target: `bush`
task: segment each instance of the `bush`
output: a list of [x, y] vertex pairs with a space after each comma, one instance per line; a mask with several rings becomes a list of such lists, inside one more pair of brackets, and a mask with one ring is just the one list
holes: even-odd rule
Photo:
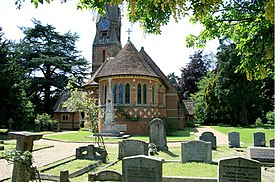
[[275, 111], [273, 110], [274, 111], [270, 111], [266, 113], [266, 117], [268, 125], [269, 124], [274, 124], [275, 115]]
[[35, 124], [39, 124], [40, 126], [40, 128], [43, 132], [43, 130], [46, 131], [44, 130], [49, 131], [51, 131], [57, 126], [58, 122], [57, 120], [51, 118], [51, 116], [46, 113], [42, 113], [44, 114], [39, 115], [41, 114], [38, 114], [35, 120]]
[[262, 127], [263, 126], [262, 119], [261, 118], [257, 118], [255, 123], [256, 127]]

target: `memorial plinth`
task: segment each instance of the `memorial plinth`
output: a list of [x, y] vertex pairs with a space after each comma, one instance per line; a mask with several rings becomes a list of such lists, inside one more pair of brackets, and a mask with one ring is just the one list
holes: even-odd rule
[[[9, 135], [12, 139], [16, 139], [16, 150], [17, 150], [23, 153], [23, 152], [28, 151], [32, 152], [33, 148], [33, 141], [41, 139], [43, 136], [43, 134], [38, 134], [30, 132], [25, 131], [22, 131], [18, 132], [10, 132], [8, 133]], [[14, 162], [12, 178], [12, 182], [28, 182], [30, 178], [30, 174], [26, 166], [25, 166], [20, 162], [16, 161]]]

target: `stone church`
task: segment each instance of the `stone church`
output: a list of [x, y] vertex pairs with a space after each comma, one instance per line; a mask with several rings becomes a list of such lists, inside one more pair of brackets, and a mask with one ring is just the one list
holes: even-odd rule
[[[108, 88], [108, 79], [111, 78], [112, 91], [113, 95], [113, 101], [115, 108], [115, 119], [120, 131], [130, 134], [148, 134], [148, 125], [151, 120], [157, 117], [162, 119], [166, 122], [175, 126], [179, 129], [183, 129], [185, 125], [185, 105], [181, 100], [176, 90], [168, 79], [148, 54], [142, 46], [139, 51], [128, 37], [128, 42], [122, 48], [121, 41], [121, 19], [119, 7], [107, 5], [105, 16], [99, 17], [96, 23], [96, 33], [93, 44], [92, 67], [91, 77], [84, 86], [85, 90], [92, 93], [92, 96], [98, 99], [99, 106], [104, 110], [106, 106], [106, 96]], [[61, 120], [62, 109], [55, 109], [56, 120], [58, 114]], [[99, 130], [101, 128], [104, 118], [99, 116]], [[62, 103], [62, 98], [59, 102]], [[68, 114], [71, 114], [68, 110]]]

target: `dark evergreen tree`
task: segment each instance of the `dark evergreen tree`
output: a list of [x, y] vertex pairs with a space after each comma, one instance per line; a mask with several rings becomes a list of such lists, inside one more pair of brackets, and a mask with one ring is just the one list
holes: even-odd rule
[[207, 63], [208, 61], [205, 56], [202, 55], [203, 52], [201, 51], [196, 51], [193, 56], [192, 54], [190, 57], [191, 61], [187, 64], [186, 68], [181, 68], [181, 77], [179, 80], [179, 91], [180, 91], [183, 98], [183, 99], [187, 99], [191, 96], [189, 95], [192, 94], [198, 91], [198, 88], [197, 83], [201, 78], [207, 74]]
[[88, 62], [85, 59], [80, 57], [79, 51], [76, 50], [75, 44], [79, 37], [74, 33], [68, 32], [63, 35], [55, 31], [54, 27], [50, 25], [42, 25], [40, 21], [33, 19], [34, 27], [21, 27], [21, 29], [25, 35], [18, 45], [17, 50], [20, 54], [19, 58], [21, 63], [28, 72], [28, 75], [31, 79], [31, 85], [28, 94], [32, 95], [32, 99], [36, 106], [36, 112], [40, 113], [45, 112], [52, 115], [53, 107], [59, 94], [66, 86], [70, 76], [75, 76], [81, 85], [86, 74]]
[[12, 125], [12, 129], [27, 129], [26, 127], [24, 128], [22, 127], [28, 125], [33, 113], [33, 106], [26, 94], [25, 90], [28, 86], [28, 82], [25, 78], [25, 73], [21, 65], [17, 63], [14, 57], [13, 50], [14, 44], [10, 41], [3, 39], [4, 32], [3, 34], [2, 29], [0, 26], [0, 104], [0, 128], [10, 128], [8, 121], [11, 119], [13, 121]]

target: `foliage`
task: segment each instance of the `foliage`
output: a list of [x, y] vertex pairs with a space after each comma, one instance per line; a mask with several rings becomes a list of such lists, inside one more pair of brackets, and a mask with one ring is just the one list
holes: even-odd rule
[[207, 71], [207, 61], [208, 61], [205, 56], [201, 55], [203, 54], [203, 51], [198, 51], [189, 57], [190, 58], [190, 62], [187, 64], [186, 68], [181, 68], [181, 76], [179, 80], [179, 84], [178, 86], [180, 91], [182, 95], [185, 100], [189, 98], [190, 96], [190, 94], [192, 94], [198, 91], [197, 83], [202, 77], [206, 75]]
[[25, 73], [21, 65], [15, 60], [14, 51], [14, 43], [8, 40], [4, 39], [2, 29], [0, 26], [0, 104], [0, 127], [9, 128], [8, 120], [11, 118], [13, 122], [11, 127], [14, 129], [22, 130], [24, 125], [28, 125], [29, 121], [32, 116], [33, 112], [33, 105], [30, 101], [25, 91], [28, 87], [28, 80], [24, 76]]
[[196, 109], [196, 118], [200, 123], [209, 124], [225, 123], [232, 125], [243, 125], [254, 124], [255, 119], [259, 117], [263, 118], [265, 113], [269, 111], [269, 109], [272, 105], [272, 97], [273, 93], [269, 90], [272, 88], [272, 79], [270, 76], [262, 80], [258, 80], [248, 81], [244, 73], [236, 73], [235, 70], [241, 59], [237, 52], [234, 44], [227, 44], [226, 42], [219, 48], [219, 52], [217, 53], [218, 65], [217, 69], [198, 83], [199, 87], [199, 91], [192, 96], [195, 101]]
[[69, 99], [63, 103], [62, 107], [66, 107], [73, 112], [79, 112], [79, 113], [83, 112], [86, 114], [86, 118], [85, 118], [90, 128], [93, 133], [98, 133], [98, 125], [97, 127], [98, 120], [99, 106], [97, 106], [96, 101], [96, 99], [91, 97], [91, 93], [86, 92], [84, 91], [80, 91], [76, 88], [74, 88], [75, 80], [75, 78], [73, 78], [68, 82], [67, 89], [70, 91], [71, 95]]
[[[18, 59], [28, 73], [31, 83], [30, 89], [28, 90], [28, 94], [32, 95], [32, 101], [37, 105], [36, 112], [44, 112], [50, 114], [51, 114], [58, 95], [65, 87], [68, 81], [70, 75], [74, 75], [80, 84], [82, 83], [87, 69], [87, 62], [84, 58], [80, 58], [79, 52], [76, 49], [75, 44], [78, 39], [77, 33], [68, 32], [63, 35], [55, 31], [54, 27], [50, 25], [42, 25], [40, 21], [33, 19], [34, 27], [21, 27], [21, 29], [26, 36], [17, 44], [16, 50], [18, 55]], [[43, 105], [41, 111], [37, 107]]]
[[236, 44], [236, 50], [239, 56], [243, 56], [235, 71], [240, 71], [246, 74], [248, 80], [252, 80], [253, 77], [257, 79], [264, 78], [267, 74], [272, 72], [274, 65], [274, 43], [274, 19], [271, 18], [274, 17], [274, 0], [264, 1], [254, 1], [246, 0], [242, 1], [238, 0], [230, 0], [226, 1], [222, 1], [220, 5], [217, 9], [212, 9], [203, 17], [199, 19], [197, 17], [193, 17], [193, 22], [200, 22], [204, 27], [199, 36], [191, 35], [187, 37], [187, 41], [190, 47], [195, 46], [203, 47], [207, 40], [211, 40], [217, 38], [221, 40], [228, 39]]
[[258, 127], [262, 127], [263, 126], [262, 119], [261, 118], [257, 118], [255, 122], [255, 125]]
[[52, 130], [57, 126], [58, 122], [57, 120], [51, 118], [51, 116], [46, 113], [42, 113], [44, 114], [39, 114], [37, 115], [35, 120], [35, 124], [39, 124], [40, 126], [40, 128], [42, 131], [45, 130], [51, 131]]
[[273, 110], [274, 111], [270, 111], [266, 113], [266, 115], [267, 123], [272, 124], [274, 124], [275, 116], [275, 111]]

